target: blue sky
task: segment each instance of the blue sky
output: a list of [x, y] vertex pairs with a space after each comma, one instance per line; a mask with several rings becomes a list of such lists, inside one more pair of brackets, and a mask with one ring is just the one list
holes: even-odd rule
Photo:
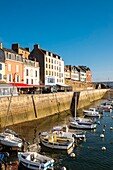
[[32, 50], [35, 43], [39, 44], [41, 48], [48, 50], [57, 54], [61, 56], [65, 62], [65, 65], [69, 64], [74, 65], [85, 65], [91, 68], [93, 76], [93, 81], [98, 81], [113, 80], [113, 0], [5, 0], [0, 2], [0, 22], [1, 20], [0, 29], [0, 42], [2, 42], [4, 47], [11, 48], [11, 43], [19, 43], [23, 48], [28, 46]]

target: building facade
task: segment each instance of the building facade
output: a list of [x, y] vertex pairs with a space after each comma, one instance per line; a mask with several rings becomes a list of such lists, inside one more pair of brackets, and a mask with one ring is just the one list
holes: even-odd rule
[[22, 56], [22, 58], [24, 58], [28, 59], [28, 57], [30, 53], [30, 48], [24, 48], [20, 47], [18, 43], [14, 44], [12, 44], [12, 50], [16, 52], [18, 54]]
[[49, 51], [41, 49], [38, 44], [35, 44], [34, 47], [33, 51], [30, 53], [29, 58], [31, 60], [37, 60], [35, 61], [39, 62], [40, 70], [40, 84], [48, 85], [52, 86], [58, 84], [64, 84], [64, 62], [61, 57], [56, 54], [53, 53]]
[[24, 74], [24, 82], [25, 84], [34, 85], [39, 85], [40, 80], [39, 73], [40, 72], [39, 63], [34, 61], [29, 60], [24, 58], [23, 60]]

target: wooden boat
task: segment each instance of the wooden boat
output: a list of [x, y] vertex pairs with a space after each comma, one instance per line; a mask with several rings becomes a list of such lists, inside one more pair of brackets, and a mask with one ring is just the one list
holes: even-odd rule
[[21, 148], [23, 144], [22, 139], [19, 138], [14, 136], [13, 134], [8, 133], [4, 132], [6, 133], [0, 133], [0, 144], [4, 145], [5, 146], [14, 147]]
[[40, 143], [44, 146], [52, 149], [56, 149], [67, 150], [72, 147], [73, 147], [74, 143], [74, 140], [72, 138], [62, 137], [64, 136], [60, 137], [57, 137], [55, 133], [50, 133], [49, 135], [48, 133], [46, 137], [41, 135], [40, 136]]
[[36, 152], [27, 152], [21, 153], [23, 152], [18, 152], [18, 157], [19, 161], [23, 166], [32, 170], [42, 170], [53, 169], [54, 164], [54, 160], [51, 158], [40, 154]]

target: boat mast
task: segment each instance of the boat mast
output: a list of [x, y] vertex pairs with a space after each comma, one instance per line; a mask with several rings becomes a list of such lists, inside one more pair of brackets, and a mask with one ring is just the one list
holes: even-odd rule
[[77, 107], [77, 93], [75, 93], [75, 119], [76, 121], [76, 117]]

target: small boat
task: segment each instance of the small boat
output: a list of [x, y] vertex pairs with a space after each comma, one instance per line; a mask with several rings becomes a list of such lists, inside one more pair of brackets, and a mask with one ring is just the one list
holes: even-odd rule
[[103, 111], [112, 112], [113, 107], [112, 106], [110, 103], [104, 102], [103, 104], [102, 102], [99, 108], [103, 110]]
[[85, 130], [95, 129], [97, 125], [95, 124], [86, 124], [82, 123], [82, 124], [77, 123], [79, 122], [74, 121], [70, 122], [70, 127], [78, 129], [87, 129]]
[[57, 126], [53, 127], [52, 131], [55, 131], [61, 133], [59, 132], [63, 132], [62, 135], [63, 133], [65, 137], [66, 136], [70, 138], [72, 137], [73, 139], [73, 136], [76, 143], [76, 139], [80, 140], [78, 139], [82, 140], [80, 139], [86, 139], [86, 137], [85, 133], [78, 131], [74, 132], [76, 131], [72, 131], [67, 127], [69, 126], [65, 125], [63, 126]]
[[48, 136], [44, 136], [40, 135], [39, 138], [40, 136], [40, 143], [44, 146], [52, 149], [56, 149], [67, 150], [71, 148], [72, 146], [73, 148], [74, 143], [74, 139], [66, 137], [61, 136], [63, 137], [57, 137], [55, 133], [50, 133], [48, 134], [46, 135]]
[[[56, 135], [57, 138], [62, 137], [67, 138], [71, 138], [76, 144], [77, 142], [77, 140], [86, 139], [86, 135], [84, 133], [80, 133], [76, 132], [78, 133], [72, 132], [70, 132], [68, 127], [66, 126], [68, 125], [64, 125], [62, 126], [57, 126], [53, 127], [53, 129], [51, 131], [52, 133]], [[45, 136], [46, 136], [51, 132], [49, 132], [44, 132], [40, 133], [40, 135]]]
[[4, 132], [6, 133], [2, 132], [4, 133], [0, 133], [0, 144], [1, 144], [5, 146], [14, 147], [21, 148], [23, 144], [23, 143], [22, 139], [19, 138], [14, 136], [13, 134], [8, 133]]
[[44, 155], [42, 155], [36, 152], [27, 152], [21, 153], [23, 152], [18, 152], [18, 157], [19, 161], [23, 166], [32, 170], [44, 170], [53, 169], [54, 164], [54, 160], [51, 158]]
[[86, 121], [85, 117], [83, 120], [82, 118], [80, 122], [80, 119], [76, 119], [77, 105], [77, 93], [75, 96], [75, 118], [74, 116], [73, 120], [70, 121], [70, 127], [78, 129], [95, 129], [96, 128], [96, 124], [94, 124], [90, 121], [87, 119]]
[[101, 116], [98, 111], [97, 111], [95, 107], [91, 107], [91, 108], [88, 109], [90, 110], [83, 110], [85, 116], [88, 117], [101, 117]]
[[77, 118], [70, 118], [70, 122], [71, 122], [75, 121], [79, 123], [90, 124], [94, 123], [95, 122], [91, 119], [79, 117], [75, 117]]

